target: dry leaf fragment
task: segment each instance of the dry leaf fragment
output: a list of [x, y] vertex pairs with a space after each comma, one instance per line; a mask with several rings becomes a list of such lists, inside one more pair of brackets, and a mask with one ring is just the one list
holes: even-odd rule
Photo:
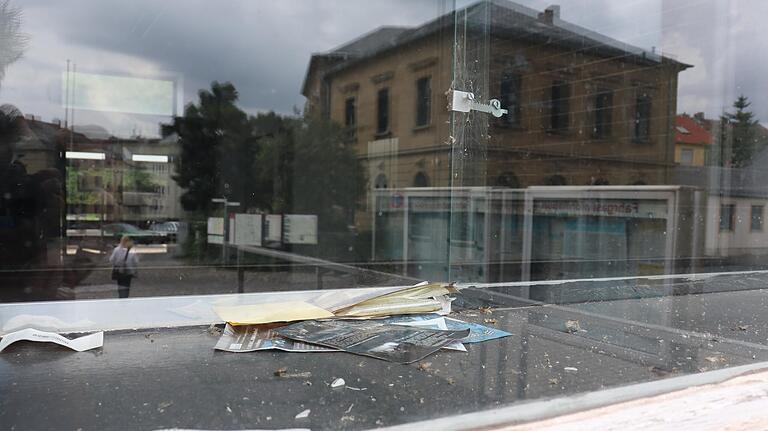
[[283, 367], [281, 367], [274, 371], [273, 375], [280, 377], [284, 376], [287, 372], [287, 369]]
[[573, 333], [577, 332], [581, 330], [580, 325], [578, 320], [567, 320], [565, 323], [565, 328], [567, 333]]
[[484, 323], [489, 324], [496, 324], [498, 320], [491, 318], [487, 319], [484, 319]]

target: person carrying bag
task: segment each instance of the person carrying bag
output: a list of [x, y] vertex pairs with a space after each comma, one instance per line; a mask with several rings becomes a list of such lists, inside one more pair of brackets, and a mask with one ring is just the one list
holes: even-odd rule
[[132, 250], [133, 242], [129, 236], [122, 236], [120, 243], [113, 251], [109, 260], [113, 267], [112, 272], [112, 280], [117, 281], [118, 295], [121, 298], [128, 298], [132, 278], [136, 276], [137, 272], [138, 260], [137, 254]]

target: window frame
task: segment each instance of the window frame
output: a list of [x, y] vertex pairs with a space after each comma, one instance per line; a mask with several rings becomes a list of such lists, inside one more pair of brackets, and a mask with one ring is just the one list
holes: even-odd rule
[[[764, 205], [758, 204], [751, 204], [750, 209], [750, 232], [762, 232], [764, 229]], [[759, 214], [756, 220], [755, 214], [755, 210], [759, 208]], [[756, 223], [757, 220], [759, 222], [759, 226], [755, 227]]]
[[382, 87], [377, 90], [376, 103], [376, 136], [385, 136], [389, 134], [391, 129], [390, 118], [390, 108], [389, 87]]
[[[500, 118], [499, 122], [502, 126], [511, 127], [521, 127], [521, 111], [522, 81], [522, 74], [517, 72], [505, 72], [502, 76], [499, 82], [499, 99], [502, 108], [509, 112]], [[511, 91], [504, 91], [507, 85]]]
[[[612, 89], [608, 88], [600, 88], [593, 94], [593, 99], [592, 138], [597, 139], [605, 139], [611, 137], [613, 130], [612, 124], [614, 103], [613, 99], [614, 93]], [[600, 100], [606, 100], [608, 105], [601, 107]]]
[[571, 85], [567, 80], [561, 79], [554, 79], [550, 87], [549, 102], [550, 107], [549, 118], [549, 131], [553, 133], [564, 133], [568, 131], [570, 127], [570, 101]]
[[[733, 203], [726, 203], [724, 204], [720, 204], [719, 223], [719, 232], [735, 232], [735, 219], [736, 205]], [[725, 220], [724, 216], [728, 207], [729, 211], [727, 220], [727, 224], [723, 225]]]
[[652, 115], [652, 99], [651, 94], [647, 91], [644, 90], [637, 93], [634, 98], [634, 112], [632, 126], [632, 132], [633, 142], [640, 143], [647, 143], [651, 141]]
[[415, 126], [415, 128], [424, 128], [431, 125], [432, 108], [431, 97], [432, 99], [431, 82], [431, 76], [424, 76], [417, 79], [415, 84], [416, 88]]

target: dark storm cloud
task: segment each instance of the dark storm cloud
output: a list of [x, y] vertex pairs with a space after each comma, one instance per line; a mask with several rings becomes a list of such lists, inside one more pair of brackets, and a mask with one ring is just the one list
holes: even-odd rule
[[[71, 1], [63, 2], [30, 0], [19, 4], [25, 11], [24, 31], [33, 37], [25, 58], [8, 70], [12, 75], [4, 83], [5, 96], [12, 95], [30, 112], [49, 117], [57, 114], [61, 107], [49, 106], [66, 59], [71, 57], [84, 70], [144, 75], [146, 66], [124, 58], [136, 58], [163, 71], [178, 73], [183, 77], [186, 101], [195, 100], [197, 89], [206, 88], [214, 80], [234, 82], [241, 94], [241, 105], [251, 112], [273, 110], [286, 113], [303, 104], [300, 88], [311, 53], [326, 51], [383, 25], [419, 25], [453, 8], [467, 6], [472, 1], [424, 0], [357, 0], [323, 1], [301, 0], [216, 2], [200, 0]], [[713, 117], [729, 106], [737, 94], [744, 93], [753, 100], [753, 108], [761, 119], [768, 119], [767, 84], [768, 69], [764, 54], [768, 38], [761, 33], [763, 17], [768, 16], [768, 3], [757, 0], [739, 2], [687, 0], [616, 1], [610, 0], [521, 0], [522, 4], [541, 11], [551, 3], [560, 3], [563, 19], [647, 50], [653, 47], [695, 66], [679, 75], [678, 112], [704, 111]], [[118, 127], [117, 122], [139, 121], [115, 117], [113, 128]], [[36, 80], [26, 79], [30, 73], [38, 74]], [[41, 101], [45, 91], [48, 105]], [[46, 85], [48, 89], [41, 92], [38, 87]]]
[[68, 43], [136, 56], [154, 62], [167, 71], [181, 73], [184, 78], [187, 96], [194, 98], [194, 90], [206, 87], [213, 80], [233, 82], [241, 93], [241, 104], [252, 110], [274, 110], [288, 112], [301, 103], [300, 88], [311, 52], [328, 50], [379, 25], [414, 25], [435, 17], [440, 3], [432, 1], [356, 1], [318, 2], [306, 0], [268, 2], [264, 1], [221, 2], [199, 1], [145, 1], [105, 2], [84, 1], [48, 4], [49, 25], [55, 25], [55, 31]]

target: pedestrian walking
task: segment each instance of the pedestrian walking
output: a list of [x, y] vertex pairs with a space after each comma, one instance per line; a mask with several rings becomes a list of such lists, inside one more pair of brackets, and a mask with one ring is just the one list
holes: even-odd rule
[[113, 250], [109, 260], [112, 266], [112, 279], [117, 282], [118, 294], [120, 298], [128, 298], [132, 279], [137, 276], [138, 260], [138, 256], [136, 252], [133, 248], [133, 240], [128, 236], [123, 236], [120, 241], [119, 245]]

